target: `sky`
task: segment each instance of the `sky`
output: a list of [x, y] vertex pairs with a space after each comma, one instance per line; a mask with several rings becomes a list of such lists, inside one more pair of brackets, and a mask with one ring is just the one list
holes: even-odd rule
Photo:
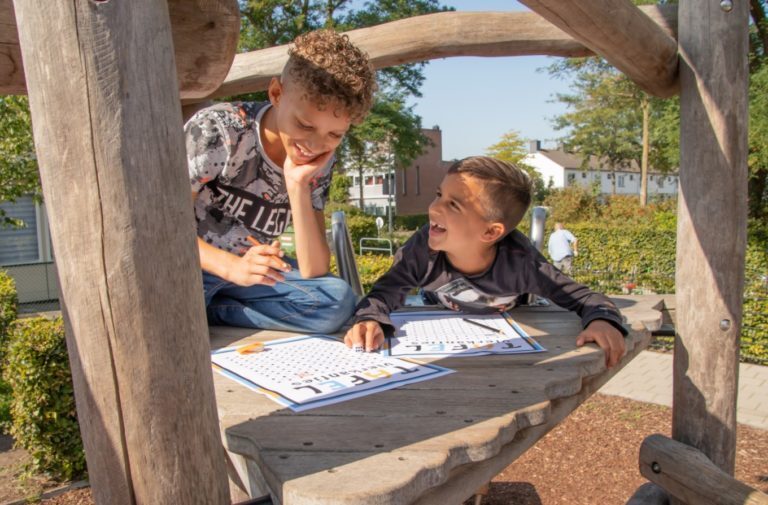
[[[439, 126], [442, 131], [443, 159], [448, 160], [486, 153], [486, 148], [500, 140], [503, 134], [515, 129], [522, 138], [540, 140], [546, 145], [554, 145], [556, 139], [564, 134], [552, 128], [551, 118], [566, 111], [565, 107], [558, 103], [551, 103], [556, 93], [568, 92], [568, 82], [550, 77], [546, 71], [536, 72], [555, 61], [552, 57], [518, 56], [514, 57], [459, 57], [431, 60], [424, 69], [425, 81], [421, 89], [423, 97], [413, 99], [414, 112], [422, 118], [422, 126], [428, 128]], [[528, 9], [514, 0], [448, 0], [440, 3], [454, 7], [459, 11], [519, 11]]]

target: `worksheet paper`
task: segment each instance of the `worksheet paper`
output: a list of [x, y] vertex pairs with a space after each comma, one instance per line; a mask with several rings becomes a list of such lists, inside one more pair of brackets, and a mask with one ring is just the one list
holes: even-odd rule
[[242, 353], [237, 351], [243, 347], [229, 347], [212, 352], [212, 361], [214, 370], [298, 412], [355, 398], [398, 387], [403, 385], [443, 376], [454, 371], [435, 365], [417, 363], [376, 353], [355, 352], [336, 339], [329, 336], [315, 335], [268, 341], [258, 352]]
[[385, 347], [388, 355], [395, 357], [415, 357], [474, 356], [492, 354], [509, 354], [542, 352], [546, 350], [525, 332], [511, 317], [508, 313], [481, 315], [443, 311], [416, 311], [412, 312], [397, 312], [390, 315], [396, 330]]

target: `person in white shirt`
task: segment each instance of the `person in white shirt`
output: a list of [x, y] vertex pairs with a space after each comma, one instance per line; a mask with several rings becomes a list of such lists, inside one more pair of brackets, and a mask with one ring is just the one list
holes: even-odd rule
[[578, 255], [578, 241], [572, 233], [565, 229], [562, 223], [559, 222], [555, 224], [555, 231], [550, 235], [548, 243], [548, 251], [555, 267], [564, 273], [569, 275], [571, 273], [573, 257]]

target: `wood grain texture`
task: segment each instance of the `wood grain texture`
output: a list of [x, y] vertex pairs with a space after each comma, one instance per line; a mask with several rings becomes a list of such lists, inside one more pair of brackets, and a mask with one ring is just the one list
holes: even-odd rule
[[[659, 301], [655, 298], [625, 297], [617, 301], [634, 329], [627, 339], [628, 353], [618, 367], [606, 371], [603, 352], [593, 345], [575, 348], [575, 339], [581, 328], [578, 316], [558, 308], [518, 308], [511, 314], [528, 332], [543, 324], [561, 329], [558, 335], [541, 334], [537, 339], [549, 351], [538, 354], [441, 359], [435, 362], [452, 369], [457, 373], [297, 414], [218, 374], [214, 374], [218, 410], [227, 448], [231, 452], [257, 464], [259, 478], [283, 504], [459, 504], [570, 413], [648, 344], [651, 332], [635, 322], [633, 314], [647, 315]], [[284, 333], [211, 328], [212, 348], [284, 337]]]
[[[347, 32], [351, 40], [369, 54], [372, 63], [376, 68], [446, 57], [465, 56], [503, 57], [526, 55], [545, 55], [569, 57], [594, 55], [591, 50], [535, 13], [513, 12], [443, 12], [410, 18]], [[210, 98], [234, 95], [266, 89], [271, 78], [279, 75], [287, 59], [288, 45], [269, 48], [236, 55], [230, 71], [221, 87], [211, 94]], [[646, 6], [641, 9], [659, 25], [653, 25], [674, 43], [676, 24], [676, 6]]]
[[660, 98], [674, 96], [679, 91], [677, 45], [674, 39], [640, 10], [629, 0], [592, 0], [588, 2], [575, 2], [568, 0], [521, 0], [521, 2], [604, 58], [629, 77], [645, 91]]
[[747, 212], [747, 127], [748, 75], [747, 54], [748, 4], [734, 1], [731, 12], [722, 11], [718, 0], [687, 0], [680, 2], [681, 112], [680, 165], [676, 271], [676, 337], [674, 357], [673, 438], [700, 450], [725, 472], [732, 474], [735, 461], [736, 407]]
[[768, 505], [768, 495], [741, 482], [721, 470], [701, 452], [692, 447], [673, 440], [656, 433], [646, 438], [641, 445], [639, 458], [641, 474], [664, 489], [683, 503], [701, 505]]
[[78, 411], [86, 452], [90, 480], [96, 502], [108, 504], [160, 503], [221, 504], [230, 502], [224, 460], [217, 427], [200, 274], [186, 172], [185, 153], [167, 7], [163, 0], [40, 2], [36, 0], [16, 0], [15, 9], [26, 69], [34, 134], [60, 280]]
[[[239, 36], [240, 18], [237, 0], [168, 0], [168, 9], [171, 21], [176, 70], [181, 99], [201, 99], [220, 86], [228, 72], [235, 55]], [[0, 0], [0, 94], [26, 94], [26, 85], [12, 0]], [[146, 50], [153, 50], [153, 40], [151, 36], [145, 40]]]

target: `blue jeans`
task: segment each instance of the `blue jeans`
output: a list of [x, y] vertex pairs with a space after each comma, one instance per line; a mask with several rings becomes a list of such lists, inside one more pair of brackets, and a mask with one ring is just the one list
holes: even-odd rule
[[208, 321], [210, 325], [220, 325], [311, 333], [332, 333], [337, 331], [349, 318], [353, 313], [357, 298], [349, 285], [343, 280], [331, 275], [308, 279], [302, 278], [294, 261], [289, 261], [294, 269], [284, 274], [285, 280], [273, 286], [263, 285], [255, 285], [247, 287], [239, 286], [207, 272], [203, 271], [203, 282]]

